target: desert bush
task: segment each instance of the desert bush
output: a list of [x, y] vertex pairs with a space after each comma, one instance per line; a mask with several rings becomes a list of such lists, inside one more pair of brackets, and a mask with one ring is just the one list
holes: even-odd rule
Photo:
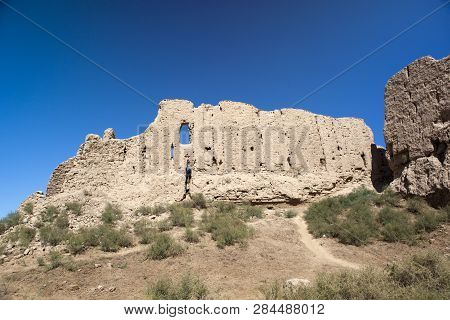
[[78, 254], [84, 251], [87, 247], [85, 234], [80, 232], [78, 233], [72, 233], [68, 236], [67, 243], [67, 247], [69, 251], [73, 254]]
[[244, 246], [253, 233], [253, 229], [247, 226], [239, 217], [235, 212], [226, 212], [213, 210], [202, 217], [203, 228], [212, 235], [213, 240], [215, 240], [219, 248], [223, 248], [238, 243]]
[[414, 214], [418, 214], [422, 212], [427, 206], [425, 202], [421, 198], [417, 197], [411, 197], [413, 198], [409, 198], [406, 202], [406, 209], [410, 212]]
[[194, 220], [193, 213], [192, 209], [178, 205], [173, 205], [169, 207], [170, 215], [170, 219], [173, 225], [175, 226], [184, 227], [188, 227], [192, 225]]
[[238, 212], [240, 217], [245, 221], [248, 221], [253, 218], [262, 218], [264, 214], [263, 210], [259, 207], [248, 205], [243, 205], [238, 208]]
[[450, 222], [450, 204], [444, 207], [440, 208], [440, 210], [439, 210], [443, 221], [446, 220], [446, 222]]
[[217, 201], [213, 203], [213, 207], [215, 208], [217, 212], [222, 213], [228, 213], [233, 212], [235, 211], [237, 206], [232, 202], [221, 201]]
[[46, 262], [42, 257], [38, 258], [38, 265], [41, 266], [45, 267], [46, 271], [49, 271], [55, 269], [59, 267], [64, 267], [66, 270], [71, 271], [75, 271], [76, 267], [74, 261], [71, 257], [63, 257], [62, 254], [56, 251], [51, 251], [48, 256], [48, 257]]
[[129, 247], [133, 244], [131, 238], [124, 228], [119, 230], [110, 227], [112, 226], [104, 225], [99, 227], [99, 239], [98, 237], [99, 245], [101, 250], [107, 252], [114, 252], [118, 251], [122, 247]]
[[134, 224], [134, 231], [135, 235], [139, 238], [139, 243], [144, 244], [148, 244], [152, 242], [159, 231], [155, 228], [150, 225], [147, 220], [140, 220]]
[[147, 291], [147, 297], [152, 300], [202, 300], [207, 298], [208, 292], [206, 285], [198, 278], [193, 276], [189, 274], [184, 275], [179, 283], [174, 284], [169, 278], [164, 278], [160, 279], [150, 287]]
[[66, 211], [71, 213], [77, 216], [80, 216], [82, 213], [82, 205], [81, 203], [76, 201], [72, 201], [65, 204]]
[[171, 219], [163, 219], [157, 223], [157, 229], [162, 232], [165, 231], [169, 231], [169, 230], [173, 229], [173, 225]]
[[338, 223], [336, 230], [336, 235], [340, 242], [346, 244], [350, 244], [358, 246], [367, 244], [372, 237], [376, 236], [377, 232], [377, 227], [375, 221], [374, 215], [369, 205], [363, 203], [359, 203], [349, 210], [344, 219]]
[[395, 192], [392, 189], [388, 188], [385, 190], [379, 195], [374, 198], [374, 204], [378, 206], [388, 206], [399, 207], [401, 203], [402, 197], [401, 199], [401, 195]]
[[337, 233], [335, 231], [338, 220], [338, 216], [343, 209], [341, 204], [337, 198], [328, 198], [314, 203], [305, 211], [305, 219], [308, 224], [308, 230], [316, 237], [321, 237], [324, 235], [329, 236], [333, 236]]
[[29, 202], [27, 202], [24, 206], [24, 210], [27, 214], [31, 215], [33, 212], [34, 208], [33, 203]]
[[43, 223], [44, 222], [53, 222], [60, 213], [59, 209], [56, 207], [52, 205], [51, 205], [47, 207], [46, 207], [44, 211], [41, 214]]
[[282, 287], [277, 283], [265, 287], [261, 290], [266, 299], [310, 300], [359, 300], [373, 299], [382, 300], [395, 299], [399, 300], [410, 299], [437, 299], [448, 300], [450, 296], [450, 270], [448, 264], [435, 254], [427, 253], [411, 257], [400, 262], [389, 265], [383, 270], [378, 270], [371, 268], [355, 271], [344, 271], [319, 274], [314, 285], [307, 287], [301, 286], [296, 288]]
[[157, 234], [147, 254], [148, 258], [155, 260], [161, 260], [166, 258], [175, 256], [180, 254], [184, 251], [183, 247], [179, 244], [169, 235], [164, 233], [159, 233], [161, 234]]
[[59, 244], [66, 239], [67, 235], [67, 231], [66, 229], [62, 229], [52, 225], [46, 225], [39, 229], [41, 242], [42, 242], [49, 245], [55, 246]]
[[28, 247], [31, 242], [34, 238], [36, 234], [36, 230], [33, 228], [28, 227], [24, 226], [20, 226], [14, 233], [15, 241], [19, 241], [20, 246], [25, 248]]
[[122, 217], [122, 211], [116, 206], [109, 203], [108, 203], [102, 212], [102, 214], [101, 219], [103, 223], [108, 224], [114, 224], [118, 219], [119, 221]]
[[194, 204], [194, 207], [198, 209], [205, 209], [207, 206], [207, 202], [203, 194], [201, 193], [196, 193], [191, 196], [193, 197], [191, 197]]
[[138, 215], [142, 215], [146, 216], [148, 215], [152, 215], [152, 207], [150, 206], [142, 206], [140, 207], [134, 212]]
[[286, 218], [290, 218], [288, 219], [296, 217], [298, 215], [297, 211], [290, 209], [286, 211], [285, 211], [283, 215]]
[[18, 211], [9, 213], [6, 217], [0, 219], [0, 234], [2, 234], [9, 229], [21, 223], [21, 217]]
[[184, 238], [187, 242], [193, 243], [197, 243], [201, 240], [200, 239], [198, 232], [190, 228], [186, 228]]
[[446, 217], [440, 212], [433, 209], [427, 209], [422, 212], [416, 217], [416, 225], [415, 223], [416, 232], [431, 232], [438, 228], [438, 226], [442, 223], [446, 221]]
[[63, 212], [58, 215], [54, 221], [54, 225], [58, 228], [63, 229], [67, 229], [69, 226], [69, 221], [67, 213]]
[[396, 211], [389, 207], [384, 207], [379, 213], [377, 219], [381, 225], [381, 235], [383, 240], [388, 242], [409, 241], [413, 240], [414, 232], [414, 227], [408, 216], [405, 212], [401, 211]]
[[152, 214], [158, 216], [167, 211], [166, 207], [162, 205], [155, 205], [152, 209]]

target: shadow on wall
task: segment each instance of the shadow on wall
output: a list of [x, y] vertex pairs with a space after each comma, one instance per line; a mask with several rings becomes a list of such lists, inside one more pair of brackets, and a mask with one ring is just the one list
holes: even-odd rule
[[388, 160], [386, 157], [386, 150], [382, 147], [377, 146], [374, 144], [371, 145], [372, 165], [371, 179], [373, 187], [375, 188], [377, 192], [380, 192], [388, 185], [393, 181], [393, 173], [389, 166]]

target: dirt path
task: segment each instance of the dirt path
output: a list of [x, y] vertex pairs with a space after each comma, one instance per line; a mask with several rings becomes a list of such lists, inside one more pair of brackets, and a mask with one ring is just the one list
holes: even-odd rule
[[304, 219], [304, 210], [307, 208], [305, 207], [298, 209], [299, 215], [295, 218], [291, 220], [297, 225], [297, 229], [300, 235], [300, 238], [303, 244], [313, 253], [316, 258], [325, 263], [329, 263], [343, 267], [355, 269], [359, 269], [361, 267], [359, 265], [351, 262], [334, 257], [326, 248], [322, 246], [319, 239], [315, 239], [308, 231], [306, 222]]

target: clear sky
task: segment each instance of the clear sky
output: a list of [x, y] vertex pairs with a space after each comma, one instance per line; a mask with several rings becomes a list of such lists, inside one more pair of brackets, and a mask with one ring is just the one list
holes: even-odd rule
[[348, 116], [363, 118], [373, 131], [376, 143], [383, 145], [383, 102], [384, 86], [388, 78], [412, 61], [425, 55], [441, 58], [450, 54], [450, 4], [444, 7], [418, 24], [317, 92], [298, 104], [303, 97], [447, 1], [440, 0], [316, 1], [248, 1], [186, 1], [40, 0], [0, 0], [0, 137], [1, 145], [0, 168], [0, 217], [15, 209], [31, 192], [45, 189], [52, 170], [61, 162], [74, 155], [88, 133], [102, 134], [105, 128], [114, 127], [119, 138], [136, 135], [139, 126], [151, 123], [157, 110], [154, 104], [67, 47], [7, 6], [5, 2], [154, 101], [166, 98], [184, 98], [192, 101], [197, 105], [203, 102], [215, 104], [222, 100], [243, 101], [267, 110], [293, 106], [333, 117]]

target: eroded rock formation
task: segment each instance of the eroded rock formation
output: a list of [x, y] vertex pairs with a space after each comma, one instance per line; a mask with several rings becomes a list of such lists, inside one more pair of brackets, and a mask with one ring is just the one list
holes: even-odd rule
[[[132, 207], [145, 204], [179, 201], [184, 196], [184, 169], [186, 160], [190, 159], [193, 170], [191, 193], [201, 192], [210, 199], [261, 202], [288, 202], [303, 201], [315, 196], [332, 192], [349, 185], [370, 182], [372, 162], [371, 149], [373, 142], [372, 132], [361, 119], [347, 118], [336, 119], [313, 114], [304, 110], [286, 109], [271, 111], [262, 111], [248, 104], [226, 101], [221, 102], [216, 106], [204, 104], [198, 107], [186, 100], [165, 100], [160, 103], [157, 119], [142, 134], [124, 140], [116, 139], [112, 129], [107, 129], [102, 139], [97, 135], [89, 135], [79, 149], [77, 155], [59, 165], [52, 175], [47, 190], [47, 197], [57, 198], [86, 190], [91, 193], [101, 193], [104, 197]], [[180, 144], [180, 127], [187, 124], [190, 133], [186, 144]]]
[[431, 57], [425, 57], [415, 61], [394, 75], [388, 82], [385, 89], [385, 126], [384, 130], [389, 161], [394, 174], [393, 188], [406, 194], [424, 196], [442, 202], [447, 202], [449, 198], [450, 181], [449, 177], [450, 159], [448, 146], [450, 135], [450, 56], [437, 61]]

